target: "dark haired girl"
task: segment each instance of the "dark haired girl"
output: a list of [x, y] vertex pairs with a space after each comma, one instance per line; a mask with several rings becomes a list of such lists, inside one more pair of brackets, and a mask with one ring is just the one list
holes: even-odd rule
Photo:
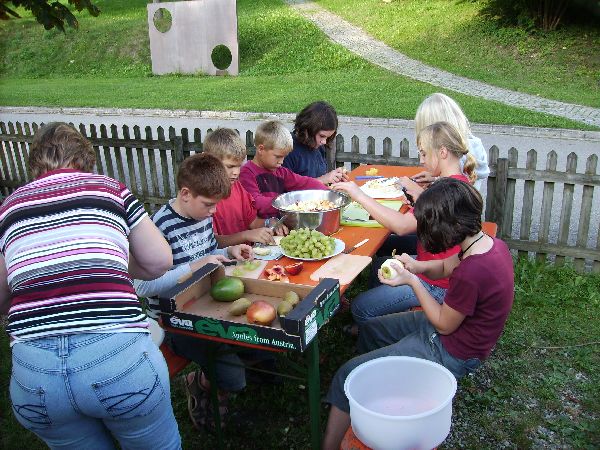
[[337, 131], [338, 123], [336, 111], [331, 105], [323, 101], [317, 101], [308, 105], [296, 116], [293, 133], [294, 144], [292, 152], [286, 156], [283, 166], [300, 175], [316, 178], [325, 184], [348, 180], [345, 169], [341, 167], [327, 173], [326, 150], [332, 147]]
[[[505, 242], [488, 236], [481, 231], [482, 198], [474, 187], [457, 179], [445, 178], [435, 183], [421, 194], [415, 206], [414, 212], [417, 222], [417, 236], [429, 252], [440, 252], [458, 244], [461, 249], [459, 253], [443, 260], [417, 261], [405, 254], [395, 258], [404, 265], [392, 264], [397, 274], [388, 280], [379, 274], [380, 281], [391, 286], [406, 285], [412, 287], [423, 311], [392, 314], [371, 319], [361, 327], [357, 348], [361, 354], [340, 367], [333, 380], [326, 400], [332, 405], [323, 444], [324, 450], [337, 449], [350, 423], [349, 404], [343, 388], [345, 380], [351, 371], [362, 363], [384, 356], [412, 356], [436, 362], [444, 366], [454, 374], [457, 379], [475, 370], [490, 353], [500, 336], [513, 303], [514, 289], [514, 276], [512, 259]], [[449, 277], [449, 286], [441, 306], [425, 289], [416, 274], [425, 274], [430, 278]], [[398, 382], [402, 382], [402, 374], [398, 374]]]

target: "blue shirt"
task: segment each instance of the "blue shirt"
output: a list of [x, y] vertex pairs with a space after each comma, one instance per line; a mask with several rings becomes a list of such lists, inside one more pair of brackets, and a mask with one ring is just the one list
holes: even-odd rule
[[312, 149], [301, 143], [293, 136], [294, 144], [292, 152], [286, 156], [283, 162], [283, 166], [289, 169], [299, 175], [317, 178], [327, 173], [326, 154], [325, 146], [321, 146], [316, 149]]

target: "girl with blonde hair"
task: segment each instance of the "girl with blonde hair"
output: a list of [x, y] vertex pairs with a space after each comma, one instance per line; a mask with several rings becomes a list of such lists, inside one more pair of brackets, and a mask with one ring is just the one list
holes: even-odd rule
[[[426, 171], [437, 178], [453, 178], [469, 185], [474, 175], [474, 163], [469, 157], [464, 168], [468, 175], [465, 175], [460, 163], [461, 157], [468, 153], [466, 146], [459, 132], [448, 122], [437, 122], [421, 130], [417, 138], [421, 163]], [[357, 296], [351, 303], [351, 311], [356, 325], [347, 327], [345, 331], [349, 334], [358, 334], [358, 327], [374, 317], [405, 311], [414, 306], [420, 306], [412, 288], [404, 285], [396, 286], [381, 284]], [[417, 233], [417, 222], [412, 209], [405, 214], [390, 209], [370, 197], [353, 182], [341, 182], [333, 184], [332, 189], [345, 192], [368, 211], [371, 216], [385, 227], [400, 236], [404, 236]], [[434, 299], [441, 303], [448, 287], [448, 278], [430, 279], [423, 275], [419, 275], [422, 284]], [[426, 261], [442, 259], [456, 254], [460, 249], [456, 245], [441, 253], [433, 254], [425, 250], [417, 240], [415, 252], [419, 261]], [[379, 267], [383, 260], [378, 260], [373, 263], [374, 269]], [[415, 192], [415, 200], [419, 197]]]
[[[468, 152], [472, 156], [476, 164], [475, 168], [476, 180], [472, 181], [475, 187], [480, 190], [484, 180], [489, 176], [489, 172], [487, 153], [480, 139], [476, 137], [472, 134], [469, 122], [461, 108], [453, 99], [446, 95], [441, 93], [434, 93], [425, 99], [418, 107], [415, 117], [415, 132], [417, 136], [426, 127], [437, 122], [448, 122], [459, 132], [467, 146]], [[420, 183], [429, 183], [432, 181], [431, 174], [424, 172], [419, 173], [412, 179]], [[461, 159], [461, 164], [466, 164], [466, 156]], [[408, 183], [407, 179], [402, 181]]]

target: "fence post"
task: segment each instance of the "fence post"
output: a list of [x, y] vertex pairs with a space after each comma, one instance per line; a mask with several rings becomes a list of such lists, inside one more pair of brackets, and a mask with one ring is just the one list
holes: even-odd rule
[[335, 150], [333, 153], [333, 161], [334, 167], [337, 167], [337, 160], [338, 160], [337, 156], [344, 153], [344, 146], [345, 142], [343, 136], [338, 134], [336, 137], [335, 142]]
[[498, 229], [500, 233], [500, 237], [510, 236], [510, 230], [505, 230], [503, 224], [508, 174], [509, 163], [507, 158], [498, 158], [497, 162], [495, 186], [492, 194], [493, 200], [491, 215], [491, 221], [495, 222], [498, 226]]
[[[171, 139], [173, 151], [173, 159], [172, 163], [173, 167], [173, 179], [176, 180], [179, 167], [183, 160], [184, 160], [183, 141], [182, 137], [178, 136], [175, 136]], [[170, 187], [170, 179], [164, 183], [167, 184], [168, 182]]]

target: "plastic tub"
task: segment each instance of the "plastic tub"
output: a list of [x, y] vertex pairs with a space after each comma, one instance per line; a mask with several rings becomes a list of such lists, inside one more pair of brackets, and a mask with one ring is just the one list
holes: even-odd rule
[[147, 320], [149, 324], [149, 329], [152, 339], [156, 344], [159, 348], [163, 341], [165, 336], [165, 332], [160, 326], [157, 321], [147, 316]]
[[350, 403], [350, 415], [353, 430], [357, 437], [366, 445], [376, 450], [431, 449], [442, 443], [450, 431], [452, 408], [452, 400], [457, 390], [457, 382], [451, 372], [439, 364], [418, 358], [398, 356], [390, 356], [371, 360], [355, 368], [346, 379], [344, 389]]

